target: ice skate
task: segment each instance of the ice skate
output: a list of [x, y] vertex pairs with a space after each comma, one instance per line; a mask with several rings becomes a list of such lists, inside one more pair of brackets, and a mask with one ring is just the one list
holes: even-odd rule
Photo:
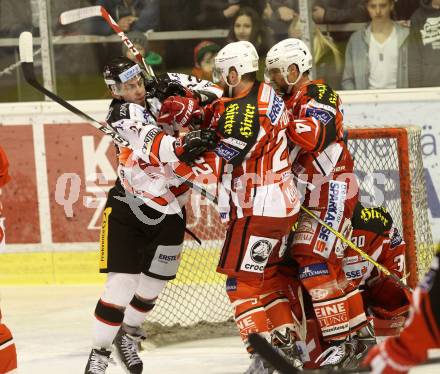
[[90, 354], [87, 365], [85, 369], [85, 374], [103, 374], [105, 373], [109, 363], [111, 361], [110, 354], [111, 356], [111, 351], [104, 348], [98, 349], [93, 348]]
[[319, 363], [320, 366], [324, 368], [331, 368], [335, 369], [340, 368], [345, 368], [349, 366], [355, 354], [356, 347], [356, 343], [352, 341], [345, 341], [339, 344], [332, 345], [320, 354], [314, 363]]
[[353, 346], [354, 348], [354, 352], [351, 358], [346, 364], [344, 367], [348, 369], [354, 369], [358, 368], [363, 360], [366, 356], [371, 345], [369, 346], [366, 341], [362, 341], [364, 340], [357, 338], [359, 337], [354, 337], [352, 341]]
[[116, 356], [127, 373], [134, 374], [141, 374], [143, 370], [143, 363], [138, 354], [140, 346], [141, 341], [145, 339], [145, 335], [141, 329], [133, 329], [137, 332], [127, 333], [121, 328], [118, 333], [113, 343], [115, 347]]
[[262, 357], [256, 353], [253, 353], [250, 358], [251, 358], [251, 364], [244, 374], [273, 374], [275, 373], [274, 368], [272, 368], [269, 364], [264, 361]]
[[303, 369], [303, 361], [302, 363], [300, 352], [295, 342], [295, 338], [292, 331], [288, 328], [284, 335], [279, 331], [273, 331], [272, 335], [271, 344], [282, 352], [287, 360], [297, 369]]

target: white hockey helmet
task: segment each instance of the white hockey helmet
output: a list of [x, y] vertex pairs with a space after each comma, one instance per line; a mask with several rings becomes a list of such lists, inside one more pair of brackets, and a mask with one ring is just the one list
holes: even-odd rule
[[[259, 65], [259, 56], [253, 44], [247, 41], [239, 41], [228, 44], [220, 50], [214, 60], [213, 79], [215, 83], [219, 82], [221, 77], [230, 87], [236, 86], [241, 80], [242, 75], [252, 72], [258, 71]], [[235, 68], [239, 76], [238, 82], [235, 86], [230, 85], [227, 79], [231, 67]]]
[[[269, 73], [271, 69], [279, 69], [285, 80], [288, 85], [293, 85], [297, 83], [301, 77], [303, 73], [312, 68], [312, 62], [313, 58], [308, 47], [301, 39], [289, 38], [281, 41], [273, 46], [268, 52], [266, 58], [266, 68], [265, 79], [268, 84], [270, 82]], [[289, 82], [287, 78], [289, 72], [288, 69], [293, 63], [298, 67], [299, 73], [298, 77], [295, 82]]]

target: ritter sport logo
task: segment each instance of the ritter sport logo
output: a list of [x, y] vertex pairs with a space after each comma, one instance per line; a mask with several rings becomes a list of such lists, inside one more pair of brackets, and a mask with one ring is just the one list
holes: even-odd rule
[[270, 254], [272, 247], [271, 243], [269, 241], [265, 240], [260, 240], [253, 244], [251, 248], [250, 254], [252, 259], [253, 260], [258, 263], [263, 263], [266, 261]]

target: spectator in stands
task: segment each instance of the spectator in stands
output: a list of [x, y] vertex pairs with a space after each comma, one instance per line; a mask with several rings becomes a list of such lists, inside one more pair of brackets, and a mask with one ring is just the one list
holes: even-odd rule
[[440, 0], [420, 0], [420, 6], [411, 17], [410, 41], [409, 46], [409, 83], [410, 87], [417, 87], [440, 86]]
[[[159, 28], [160, 13], [159, 0], [97, 0], [96, 5], [103, 5], [124, 32], [133, 31], [138, 31], [145, 32], [149, 30], [154, 30]], [[98, 18], [93, 21], [93, 34], [104, 35], [108, 35], [113, 33], [112, 29], [108, 26], [104, 19]]]
[[409, 29], [392, 20], [391, 16], [394, 6], [394, 0], [365, 0], [371, 20], [369, 24], [352, 35], [347, 46], [345, 57], [345, 65], [342, 82], [343, 89], [376, 89], [408, 87], [408, 43]]
[[289, 27], [292, 22], [298, 15], [298, 0], [267, 0], [265, 9], [263, 13], [263, 18], [268, 27], [272, 30], [274, 34], [274, 38], [278, 41], [287, 38], [287, 31]]
[[368, 22], [368, 14], [364, 5], [364, 0], [316, 0], [312, 10], [312, 17], [315, 22], [319, 24], [333, 24], [355, 22]]
[[[148, 39], [144, 33], [137, 31], [134, 31], [127, 33], [127, 36], [134, 46], [143, 57], [146, 63], [154, 68], [162, 64], [163, 61], [161, 56], [157, 53], [154, 52], [149, 49]], [[135, 62], [137, 61], [133, 53], [127, 48], [125, 44], [122, 44], [122, 55], [126, 57]]]
[[264, 56], [272, 44], [272, 36], [271, 32], [264, 24], [257, 11], [252, 8], [246, 7], [241, 7], [234, 17], [227, 40], [227, 43], [239, 41], [248, 41], [252, 43], [260, 56]]
[[194, 49], [194, 67], [192, 71], [192, 75], [200, 79], [212, 81], [212, 72], [214, 63], [214, 59], [217, 53], [220, 49], [220, 46], [214, 42], [205, 40], [199, 43]]
[[[341, 80], [343, 68], [343, 62], [342, 55], [329, 34], [324, 35], [315, 24], [312, 29], [314, 34], [313, 43], [314, 54], [313, 52], [314, 65], [316, 68], [316, 77], [319, 79], [323, 79], [332, 87], [339, 89], [341, 85]], [[297, 17], [295, 17], [288, 29], [288, 37], [300, 39], [302, 38], [302, 31]]]

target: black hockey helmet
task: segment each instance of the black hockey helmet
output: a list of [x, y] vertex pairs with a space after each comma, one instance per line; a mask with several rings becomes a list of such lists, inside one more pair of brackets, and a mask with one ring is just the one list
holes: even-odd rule
[[124, 83], [138, 75], [144, 79], [144, 75], [143, 71], [139, 65], [126, 57], [118, 57], [114, 59], [104, 67], [103, 75], [105, 83], [114, 94], [120, 95], [118, 87], [119, 84]]

